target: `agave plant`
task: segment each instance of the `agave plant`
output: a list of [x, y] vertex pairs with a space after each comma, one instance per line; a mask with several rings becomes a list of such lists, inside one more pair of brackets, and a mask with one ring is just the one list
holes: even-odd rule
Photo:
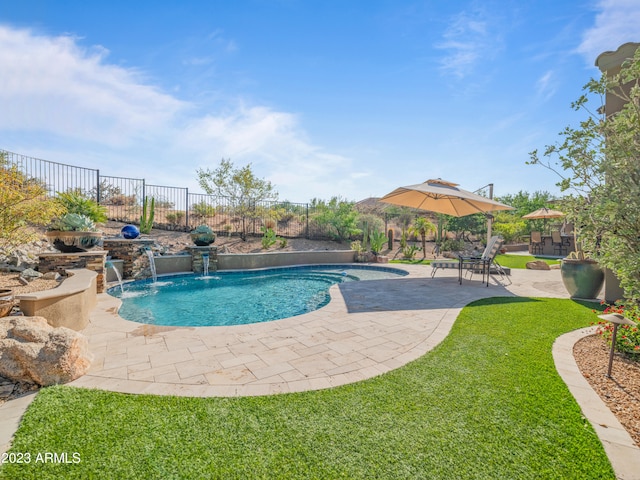
[[203, 224], [204, 225], [200, 225], [190, 232], [191, 238], [195, 245], [200, 246], [207, 246], [214, 242], [216, 237], [212, 229], [208, 226]]
[[97, 231], [95, 224], [90, 218], [84, 215], [73, 213], [68, 213], [63, 215], [54, 221], [48, 228], [51, 231], [76, 231], [93, 232]]
[[202, 224], [196, 227], [191, 233], [206, 234], [212, 234], [213, 232], [211, 228], [207, 225]]

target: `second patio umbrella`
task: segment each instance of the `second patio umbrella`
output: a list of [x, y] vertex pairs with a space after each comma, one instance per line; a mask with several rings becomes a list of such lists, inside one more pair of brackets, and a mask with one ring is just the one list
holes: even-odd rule
[[522, 217], [523, 219], [532, 220], [543, 219], [543, 230], [546, 230], [546, 220], [552, 218], [561, 218], [565, 216], [563, 212], [556, 210], [550, 209], [547, 207], [543, 207]]
[[544, 207], [528, 214], [523, 216], [522, 218], [527, 219], [540, 219], [557, 218], [561, 218], [565, 216], [563, 212], [556, 210], [551, 209]]

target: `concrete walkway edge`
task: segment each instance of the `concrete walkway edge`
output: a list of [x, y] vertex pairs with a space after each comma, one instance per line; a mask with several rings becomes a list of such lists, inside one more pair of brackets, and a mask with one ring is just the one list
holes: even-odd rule
[[640, 480], [640, 448], [636, 446], [631, 437], [600, 397], [591, 387], [580, 371], [573, 355], [573, 348], [576, 343], [583, 338], [595, 334], [596, 327], [589, 327], [570, 332], [559, 337], [554, 343], [552, 351], [556, 369], [579, 405], [583, 414], [592, 425], [600, 440], [616, 474], [616, 478], [623, 480]]

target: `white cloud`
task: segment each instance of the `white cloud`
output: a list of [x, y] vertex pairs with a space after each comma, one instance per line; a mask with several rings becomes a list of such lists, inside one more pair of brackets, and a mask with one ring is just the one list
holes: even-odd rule
[[628, 42], [640, 42], [640, 2], [636, 0], [601, 0], [596, 3], [596, 8], [599, 12], [595, 18], [595, 25], [585, 32], [578, 50], [591, 65], [600, 54], [606, 51], [614, 51], [621, 45]]
[[[259, 176], [270, 179], [283, 196], [293, 201], [305, 201], [314, 196], [327, 197], [354, 186], [350, 158], [329, 152], [309, 140], [295, 115], [258, 105], [249, 105], [235, 98], [205, 115], [194, 113], [207, 108], [177, 98], [148, 83], [140, 72], [108, 63], [108, 50], [102, 47], [82, 48], [76, 38], [69, 36], [52, 37], [0, 25], [0, 61], [4, 73], [0, 78], [0, 103], [3, 107], [0, 123], [0, 135], [20, 139], [13, 143], [29, 146], [29, 150], [18, 152], [47, 158], [47, 150], [56, 155], [52, 160], [97, 168], [105, 175], [145, 176], [149, 182], [192, 187], [197, 166], [215, 167], [221, 158], [230, 158], [238, 165], [253, 163]], [[221, 38], [219, 32], [213, 32], [212, 38], [235, 50], [233, 43]], [[104, 163], [95, 164], [101, 157]]]
[[548, 71], [538, 79], [536, 83], [536, 89], [537, 95], [545, 100], [549, 100], [555, 94], [556, 90], [556, 84], [553, 73], [552, 71]]
[[0, 62], [3, 66], [4, 73], [0, 78], [0, 101], [3, 106], [3, 114], [0, 118], [0, 129], [44, 131], [68, 137], [124, 145], [146, 132], [162, 128], [166, 121], [185, 108], [185, 104], [141, 82], [138, 74], [134, 71], [110, 65], [105, 62], [108, 52], [100, 47], [89, 50], [78, 47], [75, 39], [69, 36], [53, 37], [37, 36], [26, 30], [18, 30], [0, 26]]
[[481, 13], [472, 14], [462, 12], [455, 16], [443, 35], [443, 41], [436, 45], [437, 49], [445, 50], [449, 53], [441, 59], [441, 69], [446, 73], [452, 74], [461, 79], [471, 74], [480, 60], [488, 55], [494, 43], [488, 28], [488, 22]]

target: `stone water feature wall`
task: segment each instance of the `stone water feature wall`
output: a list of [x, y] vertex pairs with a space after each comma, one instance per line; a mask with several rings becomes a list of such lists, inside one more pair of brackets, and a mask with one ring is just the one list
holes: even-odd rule
[[93, 251], [74, 253], [42, 253], [38, 255], [39, 261], [38, 269], [41, 273], [56, 272], [61, 275], [65, 275], [65, 270], [70, 269], [79, 269], [84, 268], [93, 271], [97, 273], [96, 288], [97, 286], [97, 293], [104, 293], [106, 289], [106, 261], [107, 251], [99, 250]]
[[152, 248], [156, 242], [152, 239], [133, 239], [114, 238], [103, 240], [103, 248], [108, 251], [108, 255], [113, 259], [123, 261], [123, 271], [122, 269], [123, 278], [132, 278], [136, 279], [143, 278], [147, 278], [152, 276], [150, 268], [149, 259], [145, 251], [146, 248]]
[[192, 268], [194, 273], [203, 273], [204, 267], [203, 255], [209, 255], [209, 273], [217, 271], [217, 246], [189, 246], [187, 248], [192, 256]]

